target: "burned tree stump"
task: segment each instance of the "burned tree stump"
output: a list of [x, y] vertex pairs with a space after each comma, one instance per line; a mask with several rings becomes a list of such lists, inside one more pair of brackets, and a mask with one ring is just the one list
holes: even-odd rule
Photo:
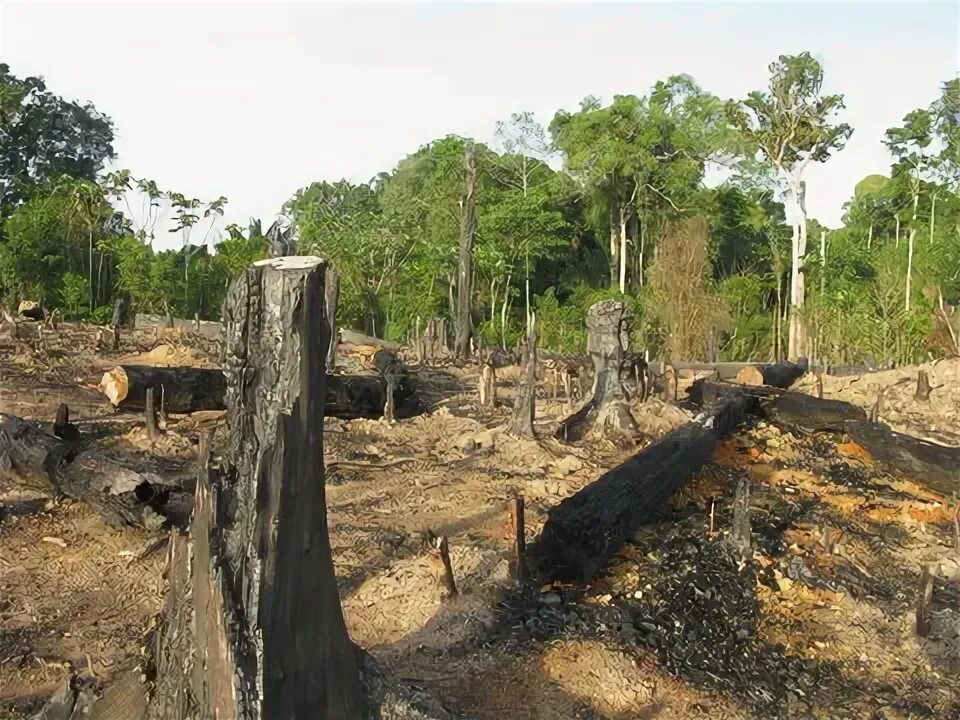
[[928, 371], [920, 370], [918, 372], [917, 387], [915, 395], [915, 400], [919, 402], [925, 402], [929, 401], [932, 389], [930, 383]]
[[204, 658], [193, 666], [192, 689], [202, 718], [237, 717], [267, 720], [302, 718], [360, 720], [366, 712], [356, 649], [349, 640], [341, 611], [327, 530], [323, 454], [323, 426], [327, 355], [331, 327], [325, 318], [324, 263], [319, 258], [293, 256], [256, 262], [230, 286], [225, 309], [226, 342], [225, 353], [229, 436], [222, 481], [215, 476], [209, 490], [200, 482], [192, 538], [194, 611], [200, 620], [192, 624], [194, 656]]
[[733, 516], [731, 532], [731, 540], [734, 546], [744, 558], [750, 557], [751, 538], [750, 503], [749, 505], [750, 489], [748, 481], [740, 480], [736, 489], [733, 508]]
[[511, 499], [509, 505], [509, 513], [510, 529], [513, 541], [512, 575], [517, 582], [526, 582], [529, 578], [526, 556], [524, 501], [523, 496], [518, 496]]
[[635, 432], [635, 422], [630, 412], [625, 390], [621, 382], [620, 372], [625, 356], [630, 352], [630, 339], [629, 335], [632, 319], [623, 301], [606, 300], [595, 304], [589, 309], [586, 322], [588, 334], [587, 349], [594, 366], [593, 397], [579, 410], [561, 422], [555, 437], [565, 440], [579, 440], [596, 429], [615, 434]]
[[536, 374], [537, 354], [536, 350], [537, 338], [534, 324], [524, 344], [522, 352], [522, 369], [511, 422], [509, 427], [510, 431], [518, 435], [529, 437], [534, 437], [535, 404], [536, 400]]
[[157, 392], [155, 388], [149, 387], [146, 392], [145, 415], [145, 423], [147, 436], [152, 439], [159, 437], [160, 433], [159, 426], [159, 420], [157, 402]]
[[494, 366], [489, 360], [482, 364], [478, 385], [480, 403], [481, 407], [492, 408], [496, 407], [496, 375]]
[[58, 407], [53, 428], [53, 434], [57, 437], [68, 442], [77, 442], [80, 438], [79, 428], [70, 421], [69, 407], [65, 404], [61, 403]]

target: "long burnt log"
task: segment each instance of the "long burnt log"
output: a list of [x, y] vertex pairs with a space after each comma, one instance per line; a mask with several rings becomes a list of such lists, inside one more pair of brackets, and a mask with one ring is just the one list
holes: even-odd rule
[[[114, 406], [123, 410], [146, 411], [148, 391], [153, 388], [166, 413], [189, 413], [205, 410], [221, 410], [226, 408], [226, 380], [222, 369], [122, 365], [106, 372], [100, 384], [100, 390]], [[386, 385], [383, 373], [379, 375], [328, 375], [326, 385], [327, 415], [345, 419], [358, 418], [376, 418], [382, 414], [386, 397]], [[412, 384], [407, 377], [395, 388], [394, 401], [398, 407], [413, 394]]]
[[610, 470], [597, 480], [551, 509], [541, 535], [528, 550], [528, 555], [541, 580], [589, 582], [625, 541], [664, 504], [667, 498], [686, 484], [709, 459], [718, 439], [729, 433], [741, 422], [756, 400], [741, 393], [722, 398], [699, 418], [672, 431], [621, 465]]
[[691, 399], [698, 404], [707, 404], [721, 398], [746, 393], [762, 401], [754, 407], [756, 412], [769, 421], [787, 430], [811, 433], [825, 432], [846, 435], [868, 452], [873, 459], [896, 470], [935, 492], [947, 495], [960, 490], [960, 448], [941, 445], [894, 431], [883, 423], [869, 420], [863, 408], [842, 401], [818, 398], [814, 396], [762, 387], [743, 388], [736, 385], [699, 380], [691, 389]]
[[[755, 368], [761, 375], [764, 385], [786, 389], [793, 385], [803, 374], [809, 370], [809, 364], [805, 359], [801, 359], [797, 362], [782, 361], [772, 364], [741, 362], [694, 363], [686, 362], [670, 363], [674, 370], [690, 370], [696, 372], [713, 372], [717, 380], [724, 381], [732, 381], [745, 368]], [[665, 369], [663, 362], [649, 362], [650, 369], [657, 375], [662, 375]]]

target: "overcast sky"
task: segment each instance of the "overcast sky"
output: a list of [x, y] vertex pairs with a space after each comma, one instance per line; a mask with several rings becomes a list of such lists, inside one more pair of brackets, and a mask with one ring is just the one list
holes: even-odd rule
[[834, 227], [855, 183], [869, 173], [888, 171], [889, 159], [881, 141], [884, 130], [936, 97], [940, 83], [959, 69], [960, 2], [783, 2], [772, 0], [761, 3], [736, 2], [370, 3], [331, 4], [19, 3], [0, 1], [0, 56], [17, 76], [42, 74], [53, 91], [71, 98], [91, 101], [116, 122], [118, 165], [169, 188], [207, 200], [224, 194], [229, 200], [227, 219], [244, 224], [251, 215], [268, 223], [296, 189], [318, 179], [366, 181], [432, 139], [452, 133], [489, 141], [497, 121], [516, 111], [531, 110], [546, 124], [558, 108], [572, 109], [589, 93], [608, 101], [614, 94], [641, 94], [670, 74], [689, 73], [706, 89], [723, 97], [740, 97], [767, 84], [767, 65], [780, 54], [811, 50], [825, 65], [827, 91], [846, 94], [845, 118], [856, 130], [845, 151], [809, 173], [808, 208], [813, 216]]

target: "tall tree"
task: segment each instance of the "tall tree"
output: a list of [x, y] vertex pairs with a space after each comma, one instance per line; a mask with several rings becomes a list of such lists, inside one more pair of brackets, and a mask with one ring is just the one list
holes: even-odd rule
[[805, 173], [811, 162], [825, 162], [833, 152], [841, 150], [852, 133], [851, 127], [845, 123], [833, 124], [835, 113], [844, 108], [843, 95], [826, 95], [822, 94], [823, 68], [807, 51], [796, 56], [782, 56], [769, 66], [771, 77], [768, 91], [754, 91], [742, 102], [729, 104], [729, 118], [762, 157], [774, 166], [786, 197], [789, 217], [793, 230], [791, 257], [791, 271], [788, 355], [792, 360], [807, 353], [807, 336], [803, 315], [805, 293], [803, 263], [807, 250], [807, 215], [805, 201], [806, 184]]
[[79, 179], [95, 180], [106, 161], [113, 157], [113, 129], [111, 120], [90, 105], [68, 101], [47, 90], [44, 80], [39, 77], [19, 78], [10, 73], [9, 65], [0, 63], [0, 219], [9, 216], [16, 206], [27, 200], [38, 187], [52, 183], [63, 174]]
[[477, 184], [477, 171], [473, 145], [468, 143], [464, 152], [465, 188], [462, 203], [462, 215], [459, 245], [457, 295], [455, 322], [455, 338], [454, 351], [456, 356], [461, 358], [468, 355], [472, 328], [471, 314], [472, 308], [472, 257], [475, 228], [475, 215]]

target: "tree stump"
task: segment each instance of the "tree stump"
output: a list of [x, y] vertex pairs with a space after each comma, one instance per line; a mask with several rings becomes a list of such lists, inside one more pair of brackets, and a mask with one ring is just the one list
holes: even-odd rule
[[[196, 619], [190, 625], [194, 658], [191, 686], [202, 718], [227, 717], [269, 720], [304, 718], [358, 720], [366, 716], [357, 652], [348, 637], [341, 610], [327, 530], [323, 454], [323, 426], [327, 355], [331, 326], [325, 316], [325, 264], [317, 257], [289, 256], [256, 262], [230, 286], [225, 306], [228, 445], [222, 471], [207, 475], [211, 462], [201, 472], [191, 537], [193, 613]], [[169, 672], [182, 672], [190, 658], [180, 658], [181, 662], [168, 662]], [[176, 631], [160, 641], [163, 646], [178, 642]]]
[[158, 421], [157, 392], [154, 387], [148, 387], [146, 393], [145, 421], [147, 436], [152, 439], [159, 437], [160, 433]]
[[628, 434], [636, 430], [635, 422], [630, 412], [628, 398], [621, 380], [621, 369], [624, 359], [630, 352], [630, 330], [633, 319], [622, 301], [607, 300], [594, 304], [588, 311], [586, 322], [588, 334], [587, 349], [594, 367], [593, 398], [580, 409], [560, 423], [556, 437], [567, 440], [577, 440], [592, 432], [617, 435]]
[[930, 384], [929, 375], [925, 370], [918, 371], [917, 387], [915, 395], [915, 400], [921, 402], [925, 402], [929, 401], [932, 388]]
[[537, 337], [534, 323], [523, 347], [522, 368], [518, 389], [509, 430], [518, 435], [528, 437], [534, 437], [534, 428], [536, 393], [536, 372], [537, 356], [536, 349]]
[[480, 406], [487, 408], [494, 408], [496, 405], [496, 375], [494, 366], [489, 362], [485, 362], [482, 366], [478, 385], [480, 398]]
[[744, 558], [750, 557], [751, 548], [751, 532], [750, 509], [750, 489], [748, 481], [740, 480], [736, 489], [733, 507], [733, 516], [731, 534], [731, 541]]

